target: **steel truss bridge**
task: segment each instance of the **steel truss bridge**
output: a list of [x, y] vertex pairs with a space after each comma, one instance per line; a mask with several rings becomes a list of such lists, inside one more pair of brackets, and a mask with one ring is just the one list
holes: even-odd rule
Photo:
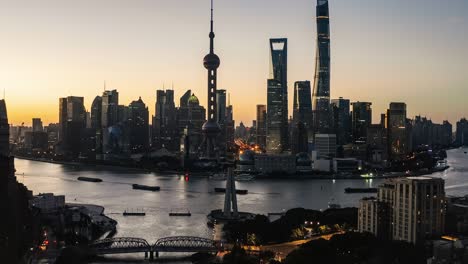
[[217, 245], [213, 240], [198, 237], [184, 236], [178, 236], [172, 237], [161, 238], [151, 245], [145, 239], [128, 237], [110, 238], [96, 241], [89, 245], [94, 254], [99, 255], [115, 254], [138, 253], [145, 253], [145, 257], [147, 257], [149, 252], [151, 260], [154, 256], [155, 252], [157, 258], [160, 252], [180, 252], [195, 253], [199, 252], [214, 253], [218, 252], [220, 248]]

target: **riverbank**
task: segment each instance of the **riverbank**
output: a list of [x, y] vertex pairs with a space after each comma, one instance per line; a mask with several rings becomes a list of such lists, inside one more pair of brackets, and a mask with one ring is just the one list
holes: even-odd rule
[[153, 171], [133, 166], [122, 164], [105, 164], [94, 162], [88, 162], [66, 161], [61, 161], [49, 159], [29, 157], [23, 156], [15, 156], [15, 159], [27, 160], [46, 163], [64, 165], [71, 166], [79, 168], [88, 167], [88, 168], [92, 167], [98, 170], [112, 170], [116, 169], [128, 171], [134, 171], [137, 173], [150, 173]]
[[[357, 180], [380, 179], [389, 179], [393, 178], [427, 176], [447, 170], [449, 166], [438, 168], [436, 168], [429, 170], [413, 172], [379, 172], [372, 176], [372, 174], [356, 174], [348, 175], [332, 174], [320, 172], [311, 172], [303, 173], [299, 172], [295, 174], [278, 174], [256, 175], [256, 179], [277, 179], [282, 180], [293, 179], [298, 180], [302, 179], [307, 180]], [[16, 159], [20, 159], [47, 163], [71, 166], [77, 168], [92, 168], [98, 170], [118, 170], [139, 173], [145, 173], [149, 174], [153, 173], [157, 173], [161, 175], [184, 175], [187, 173], [182, 170], [151, 170], [137, 167], [136, 165], [112, 163], [113, 164], [103, 164], [99, 162], [87, 162], [65, 161], [60, 161], [48, 159], [20, 156], [15, 156]], [[189, 177], [209, 177], [214, 172], [209, 170], [204, 172], [189, 172]]]

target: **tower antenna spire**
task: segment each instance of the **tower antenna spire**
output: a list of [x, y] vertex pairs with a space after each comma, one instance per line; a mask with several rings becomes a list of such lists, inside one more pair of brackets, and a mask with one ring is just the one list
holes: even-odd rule
[[213, 7], [213, 0], [211, 0], [211, 12], [210, 29], [211, 29], [210, 34], [210, 54], [213, 54], [214, 52], [214, 39], [215, 35], [214, 33], [214, 29], [213, 12], [214, 14]]

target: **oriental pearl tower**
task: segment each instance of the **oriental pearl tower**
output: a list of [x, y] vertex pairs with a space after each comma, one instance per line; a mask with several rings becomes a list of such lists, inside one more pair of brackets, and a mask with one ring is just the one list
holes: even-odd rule
[[217, 149], [216, 140], [221, 130], [219, 125], [217, 122], [217, 101], [216, 97], [217, 85], [217, 70], [220, 65], [220, 60], [218, 56], [214, 53], [214, 41], [215, 35], [213, 31], [213, 0], [211, 0], [211, 30], [209, 35], [210, 41], [210, 53], [204, 57], [203, 63], [208, 72], [208, 117], [202, 128], [204, 135], [204, 140], [202, 146], [202, 150], [206, 158], [212, 159], [217, 157]]

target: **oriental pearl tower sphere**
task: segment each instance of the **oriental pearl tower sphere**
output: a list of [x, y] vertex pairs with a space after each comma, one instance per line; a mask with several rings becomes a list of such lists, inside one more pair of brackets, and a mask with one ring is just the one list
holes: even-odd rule
[[211, 0], [211, 31], [209, 35], [210, 41], [210, 53], [204, 57], [203, 63], [205, 68], [208, 70], [208, 117], [202, 128], [204, 135], [204, 143], [203, 148], [206, 158], [215, 158], [217, 153], [217, 149], [216, 140], [221, 130], [217, 121], [217, 103], [216, 99], [217, 83], [217, 70], [220, 65], [220, 60], [218, 56], [214, 53], [214, 41], [215, 35], [213, 31], [213, 0]]

